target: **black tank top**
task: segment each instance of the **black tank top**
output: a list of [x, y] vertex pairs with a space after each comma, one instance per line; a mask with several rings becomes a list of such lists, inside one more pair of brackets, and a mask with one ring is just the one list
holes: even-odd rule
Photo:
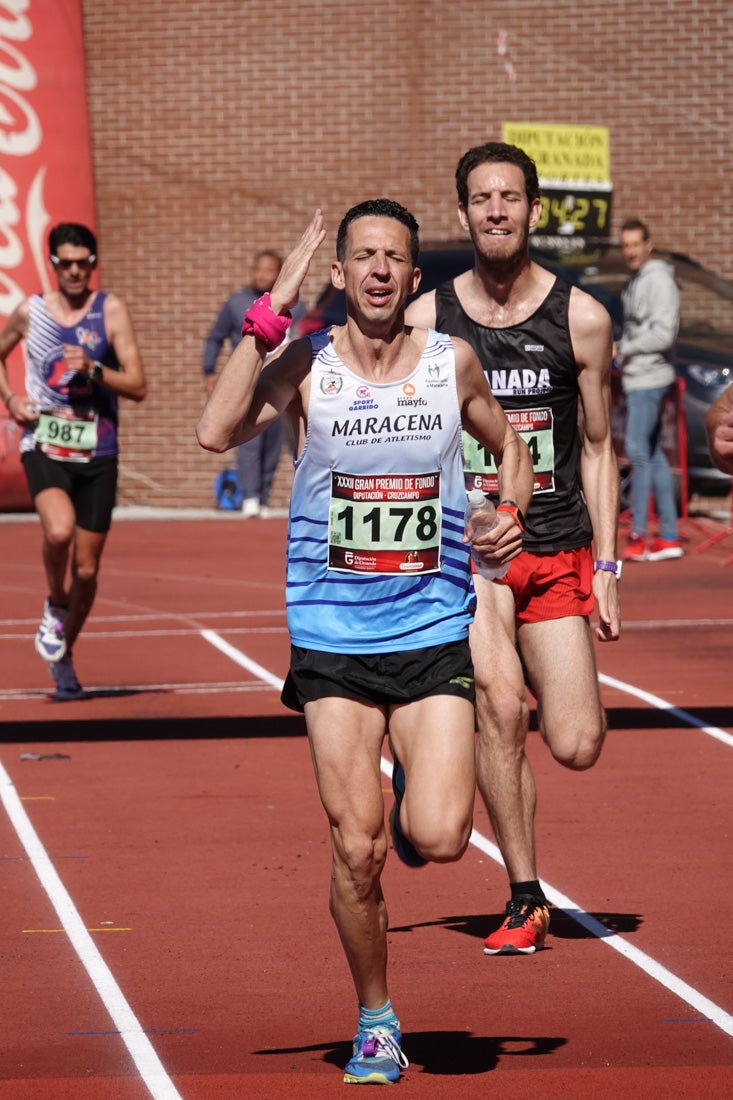
[[[581, 441], [578, 426], [579, 395], [576, 363], [569, 334], [568, 313], [571, 286], [558, 278], [545, 299], [529, 318], [509, 328], [490, 328], [471, 320], [457, 299], [452, 281], [441, 284], [436, 291], [436, 330], [465, 339], [475, 350], [487, 375], [493, 394], [506, 412], [509, 420], [529, 445], [534, 465], [535, 483], [523, 543], [525, 549], [535, 553], [552, 553], [590, 545], [592, 529], [580, 482]], [[493, 495], [498, 486], [491, 458], [470, 437], [464, 437], [467, 488], [476, 484]]]

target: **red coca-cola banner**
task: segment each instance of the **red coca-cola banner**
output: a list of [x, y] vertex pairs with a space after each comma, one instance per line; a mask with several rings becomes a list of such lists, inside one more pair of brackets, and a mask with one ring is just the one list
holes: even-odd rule
[[[55, 287], [47, 259], [48, 228], [60, 221], [78, 221], [95, 228], [94, 193], [87, 106], [81, 0], [0, 0], [0, 324], [3, 328], [10, 313], [28, 294]], [[0, 511], [23, 510], [31, 506], [18, 453], [19, 431], [0, 404]], [[24, 393], [23, 348], [17, 348], [7, 360], [12, 388]]]

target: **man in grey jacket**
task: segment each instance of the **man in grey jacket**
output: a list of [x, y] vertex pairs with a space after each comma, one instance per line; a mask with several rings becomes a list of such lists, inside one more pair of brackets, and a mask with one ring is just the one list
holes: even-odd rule
[[[624, 554], [626, 561], [656, 561], [681, 557], [684, 551], [679, 541], [673, 477], [662, 447], [661, 430], [663, 400], [677, 377], [672, 362], [672, 351], [679, 324], [679, 292], [672, 267], [663, 260], [652, 258], [652, 242], [647, 225], [638, 219], [630, 219], [623, 224], [620, 237], [621, 252], [631, 274], [622, 295], [624, 316], [623, 334], [615, 352], [624, 372], [622, 382], [627, 404], [626, 451], [632, 467], [632, 529]], [[653, 495], [659, 524], [658, 536], [647, 542], [650, 499]]]

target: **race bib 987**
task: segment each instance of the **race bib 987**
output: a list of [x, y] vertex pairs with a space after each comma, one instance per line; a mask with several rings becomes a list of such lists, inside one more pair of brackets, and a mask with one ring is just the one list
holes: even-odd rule
[[97, 447], [97, 429], [98, 415], [92, 410], [81, 410], [62, 406], [41, 411], [34, 433], [36, 442], [45, 453], [52, 457], [69, 459], [77, 461], [89, 461]]

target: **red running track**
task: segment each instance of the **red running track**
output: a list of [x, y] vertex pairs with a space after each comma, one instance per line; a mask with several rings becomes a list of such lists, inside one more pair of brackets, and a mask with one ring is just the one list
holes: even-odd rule
[[[96, 607], [74, 656], [88, 699], [67, 705], [50, 702], [48, 673], [31, 646], [44, 594], [34, 519], [0, 524], [4, 560], [0, 638], [2, 914], [5, 955], [0, 1100], [175, 1100], [343, 1096], [342, 1072], [356, 1018], [350, 980], [327, 908], [329, 843], [300, 719], [280, 707], [277, 685], [288, 667], [283, 598], [284, 520], [118, 520], [109, 539]], [[538, 834], [541, 874], [556, 903], [547, 950], [529, 958], [487, 958], [481, 940], [499, 920], [508, 893], [484, 809], [477, 803], [474, 844], [459, 864], [412, 872], [390, 857], [384, 880], [390, 915], [391, 988], [412, 1065], [399, 1086], [409, 1096], [464, 1099], [484, 1089], [493, 1097], [700, 1097], [733, 1094], [733, 921], [727, 899], [732, 816], [733, 713], [729, 669], [733, 582], [727, 542], [696, 555], [704, 533], [691, 525], [683, 561], [627, 566], [623, 584], [624, 640], [597, 649], [610, 730], [601, 760], [592, 771], [576, 776], [554, 765], [535, 732], [529, 746], [539, 792]]]

